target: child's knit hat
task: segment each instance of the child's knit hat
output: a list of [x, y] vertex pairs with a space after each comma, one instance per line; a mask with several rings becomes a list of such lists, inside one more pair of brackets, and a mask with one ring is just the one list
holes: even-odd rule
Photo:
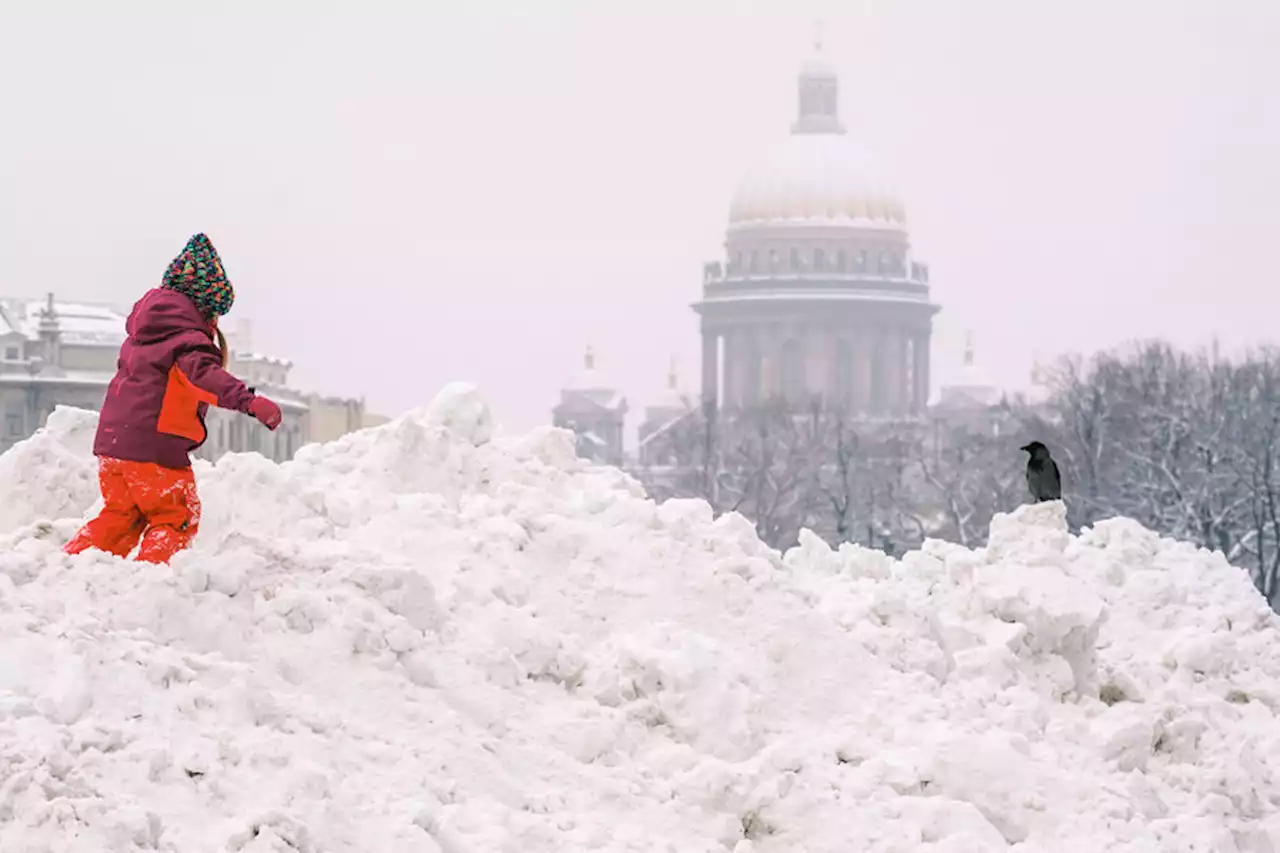
[[169, 265], [164, 275], [162, 286], [186, 295], [206, 317], [211, 318], [227, 314], [233, 305], [235, 295], [233, 287], [227, 277], [217, 252], [205, 234], [199, 233], [190, 239], [183, 250]]

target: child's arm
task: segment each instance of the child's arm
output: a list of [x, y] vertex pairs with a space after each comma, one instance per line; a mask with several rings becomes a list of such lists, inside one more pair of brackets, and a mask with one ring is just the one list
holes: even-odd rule
[[244, 383], [223, 369], [221, 355], [210, 340], [189, 343], [182, 347], [175, 363], [191, 383], [200, 389], [215, 396], [219, 407], [249, 414], [249, 407], [255, 396]]
[[221, 351], [209, 341], [200, 340], [183, 349], [174, 362], [192, 384], [216, 397], [218, 406], [251, 415], [274, 432], [283, 420], [279, 406], [265, 396], [258, 395], [222, 367]]

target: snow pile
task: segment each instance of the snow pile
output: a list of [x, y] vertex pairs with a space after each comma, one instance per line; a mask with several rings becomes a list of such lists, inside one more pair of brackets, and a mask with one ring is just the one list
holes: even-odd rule
[[1059, 504], [1040, 504], [997, 519], [985, 551], [934, 542], [900, 562], [851, 546], [833, 551], [812, 536], [782, 558], [762, 545], [741, 516], [714, 519], [701, 501], [650, 502], [625, 474], [577, 461], [570, 434], [549, 428], [516, 438], [499, 433], [473, 388], [451, 385], [430, 408], [275, 464], [249, 454], [198, 467], [206, 517], [198, 548], [156, 568], [91, 553], [68, 559], [59, 550], [95, 497], [68, 484], [92, 482], [93, 463], [79, 439], [86, 422], [68, 414], [0, 461], [9, 534], [0, 536], [0, 851], [213, 851], [323, 853], [569, 851], [886, 853], [1280, 851], [1280, 628], [1243, 573], [1214, 556], [1116, 519], [1071, 538]]
[[47, 427], [0, 456], [0, 533], [6, 533], [44, 519], [78, 516], [99, 498], [97, 470], [91, 455], [97, 420], [95, 413], [59, 405], [48, 417]]

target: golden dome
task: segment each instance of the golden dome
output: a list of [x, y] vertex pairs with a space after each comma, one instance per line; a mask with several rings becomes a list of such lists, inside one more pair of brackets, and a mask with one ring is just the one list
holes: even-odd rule
[[776, 151], [747, 172], [739, 182], [730, 207], [730, 225], [763, 224], [865, 224], [904, 227], [906, 223], [905, 207], [898, 195], [886, 182], [879, 178], [866, 151], [841, 133], [792, 133]]

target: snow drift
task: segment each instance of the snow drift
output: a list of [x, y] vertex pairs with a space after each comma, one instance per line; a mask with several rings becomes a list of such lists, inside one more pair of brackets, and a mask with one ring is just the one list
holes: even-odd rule
[[549, 428], [516, 438], [499, 433], [473, 388], [451, 385], [430, 408], [328, 445], [307, 447], [287, 465], [244, 454], [197, 466], [206, 515], [197, 548], [155, 568], [89, 552], [70, 559], [59, 551], [95, 500], [91, 413], [60, 409], [47, 428], [0, 460], [0, 851], [212, 851], [332, 853], [566, 851], [981, 853], [987, 851], [1280, 853], [1280, 626], [1244, 575], [1219, 557], [1117, 518], [1071, 537], [1060, 504], [1031, 505], [996, 520], [986, 550], [933, 542], [899, 562], [853, 546], [833, 551], [813, 536], [782, 557], [761, 544], [741, 516], [714, 519], [701, 501], [650, 502], [627, 475], [578, 461], [569, 434]]

